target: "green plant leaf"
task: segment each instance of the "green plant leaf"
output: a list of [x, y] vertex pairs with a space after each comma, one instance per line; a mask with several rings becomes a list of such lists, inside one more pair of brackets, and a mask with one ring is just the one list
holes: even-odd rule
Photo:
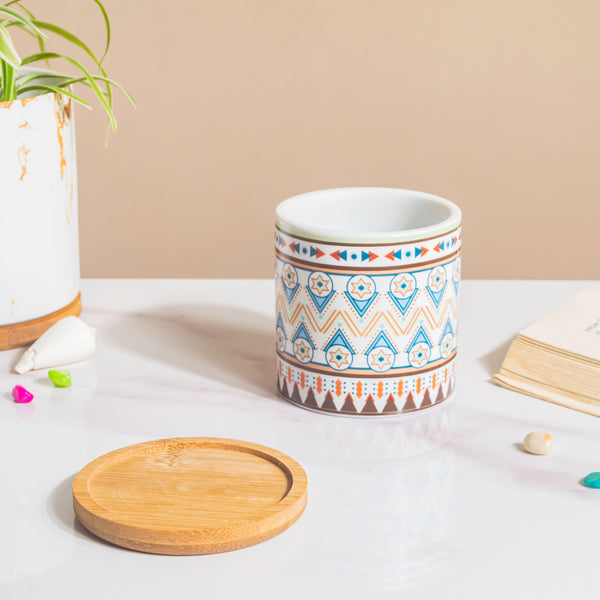
[[13, 101], [16, 97], [15, 77], [16, 69], [6, 62], [2, 60], [0, 60], [2, 68], [2, 81], [3, 85], [2, 90], [2, 95], [0, 96], [0, 100], [7, 101]]
[[[35, 24], [44, 30], [49, 31], [58, 35], [82, 49], [96, 64], [102, 75], [106, 77], [107, 73], [102, 66], [102, 61], [98, 59], [91, 49], [80, 39], [76, 36], [63, 28], [51, 23], [35, 20]], [[112, 105], [112, 93], [108, 82], [106, 85], [108, 100], [111, 107]], [[108, 35], [110, 34], [110, 30], [108, 30]]]
[[9, 7], [0, 5], [0, 14], [5, 14], [11, 17], [21, 24], [25, 26], [29, 30], [36, 35], [46, 38], [45, 34], [41, 31], [34, 21], [27, 18], [17, 11]]
[[[113, 85], [122, 92], [132, 107], [137, 108], [135, 101], [131, 94], [122, 86], [118, 83], [112, 79], [103, 76], [95, 75], [91, 77], [95, 80], [104, 82]], [[84, 77], [68, 79], [59, 85], [71, 85], [79, 83], [88, 83]]]
[[21, 60], [13, 44], [9, 33], [4, 26], [0, 25], [0, 58], [13, 68], [17, 68], [21, 64]]
[[[21, 10], [26, 13], [30, 20], [35, 20], [35, 15], [26, 7], [21, 3], [21, 0], [12, 0], [4, 5], [9, 6], [13, 4], [17, 4]], [[41, 52], [45, 52], [45, 36], [39, 35], [40, 34], [35, 34], [24, 28], [27, 32], [32, 34], [37, 38], [38, 44]], [[46, 64], [49, 66], [49, 63]]]
[[91, 109], [90, 105], [84, 100], [78, 96], [69, 91], [55, 86], [43, 84], [39, 84], [37, 85], [27, 86], [23, 88], [19, 89], [19, 95], [33, 91], [43, 91], [46, 93], [52, 92], [64, 95], [72, 99], [89, 109]]
[[[44, 72], [36, 73], [32, 75], [25, 75], [21, 73], [17, 72], [16, 86], [20, 87], [24, 86], [32, 82], [41, 79], [56, 79], [61, 81], [55, 83], [55, 85], [59, 85], [63, 81], [73, 81], [72, 76], [55, 72]], [[85, 78], [79, 78], [82, 80]]]
[[36, 19], [32, 12], [23, 5], [21, 4], [21, 0], [11, 0], [11, 1], [7, 3], [3, 6], [8, 7], [14, 4], [18, 4], [19, 8], [25, 12], [30, 20]]
[[63, 58], [63, 55], [53, 52], [41, 52], [30, 55], [26, 57], [21, 60], [21, 66], [24, 66], [40, 60], [46, 60], [54, 58]]
[[[73, 85], [81, 84], [91, 89], [108, 115], [107, 136], [111, 128], [116, 131], [116, 122], [113, 112], [112, 86], [120, 90], [135, 108], [135, 102], [131, 95], [120, 84], [109, 78], [102, 64], [107, 55], [111, 42], [111, 28], [108, 14], [102, 0], [92, 0], [101, 12], [105, 27], [106, 37], [103, 52], [100, 59], [85, 42], [74, 34], [60, 26], [49, 22], [37, 20], [34, 14], [25, 5], [25, 0], [0, 0], [0, 100], [13, 99], [24, 93], [61, 93], [89, 108], [89, 104], [71, 91]], [[47, 34], [55, 34], [81, 50], [91, 59], [98, 70], [99, 74], [91, 74], [96, 69], [90, 69], [69, 56], [46, 50]], [[11, 27], [22, 29], [28, 34], [36, 37], [40, 51], [21, 60], [13, 44], [9, 33]], [[79, 74], [63, 74], [55, 71], [41, 72], [18, 68], [39, 61], [45, 61], [48, 66], [51, 59], [63, 59], [78, 69]]]
[[101, 67], [101, 63], [90, 48], [79, 38], [65, 29], [51, 23], [35, 20], [35, 25], [44, 30], [49, 31], [58, 35], [82, 49], [99, 67]]
[[21, 64], [24, 65], [29, 64], [38, 60], [42, 60], [54, 58], [60, 58], [69, 62], [78, 68], [82, 73], [97, 97], [105, 109], [111, 126], [113, 131], [115, 131], [117, 127], [115, 118], [112, 109], [112, 102], [110, 97], [106, 98], [91, 74], [79, 62], [72, 58], [67, 56], [52, 52], [44, 52], [42, 53], [38, 53], [25, 58]]
[[100, 60], [100, 64], [103, 62], [108, 52], [110, 46], [111, 34], [110, 22], [105, 8], [102, 3], [98, 0], [93, 0], [98, 6], [103, 16], [106, 28], [106, 43], [104, 52]]
[[[41, 79], [57, 79], [58, 81], [53, 84], [57, 87], [69, 86], [81, 83], [91, 87], [86, 77], [80, 77], [74, 78], [67, 74], [55, 72], [43, 72], [30, 75], [19, 75], [17, 72], [17, 85], [18, 89], [34, 81]], [[92, 78], [97, 81], [101, 81], [109, 83], [121, 91], [131, 105], [136, 108], [135, 101], [130, 93], [122, 86], [117, 82], [109, 78], [93, 74]]]

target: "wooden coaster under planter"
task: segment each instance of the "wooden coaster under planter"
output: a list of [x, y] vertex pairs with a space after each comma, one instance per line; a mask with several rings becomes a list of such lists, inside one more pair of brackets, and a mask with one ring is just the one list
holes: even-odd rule
[[48, 329], [60, 320], [68, 316], [79, 316], [81, 312], [81, 296], [80, 292], [71, 303], [64, 307], [52, 313], [36, 319], [32, 320], [5, 326], [0, 326], [0, 351], [24, 346], [28, 345], [36, 340]]
[[307, 477], [302, 467], [287, 455], [261, 445], [242, 441], [217, 438], [175, 438], [137, 444], [113, 451], [92, 461], [79, 472], [73, 483], [73, 500], [74, 510], [81, 523], [98, 537], [120, 546], [149, 553], [175, 555], [208, 554], [236, 550], [270, 539], [285, 530], [299, 518], [306, 506], [307, 494]]

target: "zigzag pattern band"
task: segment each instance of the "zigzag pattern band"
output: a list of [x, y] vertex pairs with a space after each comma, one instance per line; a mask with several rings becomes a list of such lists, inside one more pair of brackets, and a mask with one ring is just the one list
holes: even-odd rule
[[[457, 304], [460, 281], [460, 258], [461, 236], [460, 228], [437, 238], [384, 247], [385, 255], [379, 247], [349, 245], [343, 250], [324, 243], [316, 246], [309, 240], [295, 241], [293, 236], [277, 230], [276, 308], [277, 312], [276, 339], [279, 372], [278, 385], [281, 394], [296, 403], [315, 410], [348, 414], [387, 414], [419, 410], [445, 400], [454, 390], [454, 359], [456, 352]], [[437, 250], [438, 256], [433, 260], [423, 260], [423, 256]], [[343, 267], [341, 262], [364, 262], [361, 266]], [[380, 266], [382, 257], [397, 264]], [[407, 252], [412, 256], [412, 263], [407, 262]], [[324, 260], [327, 245], [329, 259]]]

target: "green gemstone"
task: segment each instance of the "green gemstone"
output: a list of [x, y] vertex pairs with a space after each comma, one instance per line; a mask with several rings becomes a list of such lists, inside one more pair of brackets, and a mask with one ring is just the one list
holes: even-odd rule
[[588, 487], [595, 488], [600, 488], [600, 472], [592, 472], [586, 476], [583, 480], [583, 484]]
[[61, 388], [70, 387], [72, 383], [70, 374], [68, 370], [51, 370], [48, 372], [48, 376], [55, 386]]

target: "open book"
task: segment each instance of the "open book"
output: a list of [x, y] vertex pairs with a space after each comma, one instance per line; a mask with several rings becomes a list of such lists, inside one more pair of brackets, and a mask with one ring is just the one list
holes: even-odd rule
[[600, 284], [580, 293], [543, 318], [521, 331], [511, 345], [500, 370], [494, 377], [494, 381], [502, 386], [600, 417]]

